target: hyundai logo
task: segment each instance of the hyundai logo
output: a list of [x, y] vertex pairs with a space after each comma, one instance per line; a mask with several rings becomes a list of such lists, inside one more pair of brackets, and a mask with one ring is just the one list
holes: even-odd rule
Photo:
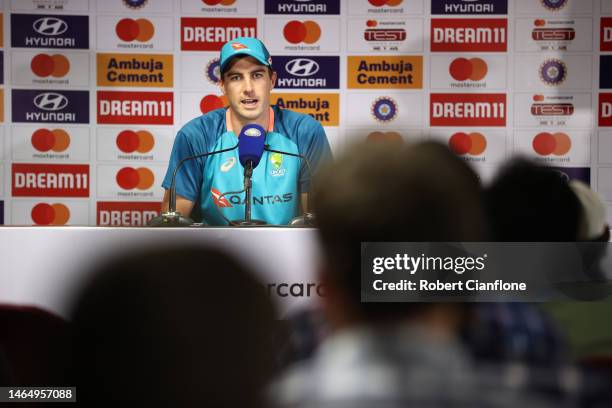
[[68, 104], [68, 99], [64, 95], [56, 93], [41, 93], [35, 97], [33, 103], [40, 109], [48, 111], [56, 111], [64, 109]]
[[300, 77], [311, 76], [319, 71], [319, 64], [315, 61], [311, 59], [303, 58], [298, 58], [291, 60], [285, 65], [285, 69], [289, 74]]
[[46, 17], [36, 20], [33, 24], [33, 28], [37, 33], [48, 36], [54, 36], [62, 34], [67, 31], [68, 27], [67, 23], [59, 18], [51, 17]]

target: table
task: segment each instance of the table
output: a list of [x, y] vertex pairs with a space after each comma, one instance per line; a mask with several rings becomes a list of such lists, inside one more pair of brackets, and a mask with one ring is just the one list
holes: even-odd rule
[[74, 294], [90, 275], [92, 265], [116, 253], [145, 245], [164, 243], [171, 245], [194, 242], [223, 249], [248, 262], [264, 282], [283, 315], [318, 302], [317, 288], [322, 292], [315, 279], [319, 252], [314, 229], [304, 228], [231, 228], [227, 227], [171, 229], [81, 227], [0, 227], [0, 303], [35, 305], [67, 317]]

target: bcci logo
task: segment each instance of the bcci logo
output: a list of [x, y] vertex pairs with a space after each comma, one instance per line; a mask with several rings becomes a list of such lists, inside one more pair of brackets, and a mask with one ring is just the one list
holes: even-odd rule
[[139, 9], [144, 7], [148, 1], [149, 0], [123, 0], [123, 4], [124, 3], [126, 7], [133, 9]]
[[208, 81], [214, 85], [220, 85], [220, 75], [221, 77], [220, 68], [220, 62], [219, 58], [214, 58], [207, 65], [205, 74]]
[[564, 82], [567, 76], [567, 66], [561, 60], [557, 59], [547, 59], [540, 67], [539, 72], [541, 80], [547, 85], [553, 86], [557, 86]]
[[390, 97], [384, 96], [386, 97], [380, 97], [375, 100], [371, 107], [371, 113], [376, 120], [380, 122], [385, 123], [390, 122], [396, 118], [398, 110], [396, 101]]
[[567, 4], [567, 0], [540, 0], [543, 6], [547, 9], [551, 11], [558, 11], [562, 9]]
[[270, 162], [272, 166], [272, 169], [270, 173], [273, 177], [286, 175], [287, 169], [283, 167], [283, 155], [279, 153], [271, 153], [270, 156]]

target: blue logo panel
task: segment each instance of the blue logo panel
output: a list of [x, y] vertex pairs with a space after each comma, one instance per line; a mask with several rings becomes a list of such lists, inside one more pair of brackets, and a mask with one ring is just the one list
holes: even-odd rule
[[29, 14], [11, 14], [11, 47], [36, 48], [69, 49], [89, 49], [89, 16]]
[[431, 5], [431, 14], [469, 15], [490, 14], [507, 14], [508, 10], [508, 0], [478, 0], [474, 1], [456, 0], [432, 0]]
[[599, 85], [601, 89], [612, 89], [612, 55], [601, 55], [600, 58], [600, 66]]
[[588, 167], [578, 167], [574, 168], [566, 167], [551, 167], [551, 168], [560, 172], [562, 176], [568, 180], [578, 180], [584, 182], [585, 184], [590, 185], [591, 179], [591, 173], [590, 175], [591, 169]]
[[12, 90], [12, 122], [18, 122], [41, 123], [89, 123], [89, 91], [43, 90]]
[[306, 14], [329, 15], [340, 15], [340, 0], [310, 0], [306, 2], [303, 0], [265, 0], [265, 14]]
[[277, 72], [278, 78], [275, 87], [279, 89], [293, 89], [297, 88], [306, 89], [339, 89], [340, 63], [339, 57], [335, 56], [272, 56], [273, 69]]

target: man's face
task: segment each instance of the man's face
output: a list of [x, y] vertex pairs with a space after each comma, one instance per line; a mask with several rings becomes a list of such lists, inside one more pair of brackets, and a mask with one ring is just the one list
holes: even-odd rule
[[230, 63], [230, 67], [222, 78], [221, 85], [223, 92], [227, 97], [232, 112], [240, 121], [247, 122], [256, 121], [265, 117], [268, 113], [268, 109], [270, 105], [270, 93], [274, 85], [276, 78], [276, 73], [272, 73], [271, 78], [267, 67], [260, 64], [253, 57], [244, 57]]

